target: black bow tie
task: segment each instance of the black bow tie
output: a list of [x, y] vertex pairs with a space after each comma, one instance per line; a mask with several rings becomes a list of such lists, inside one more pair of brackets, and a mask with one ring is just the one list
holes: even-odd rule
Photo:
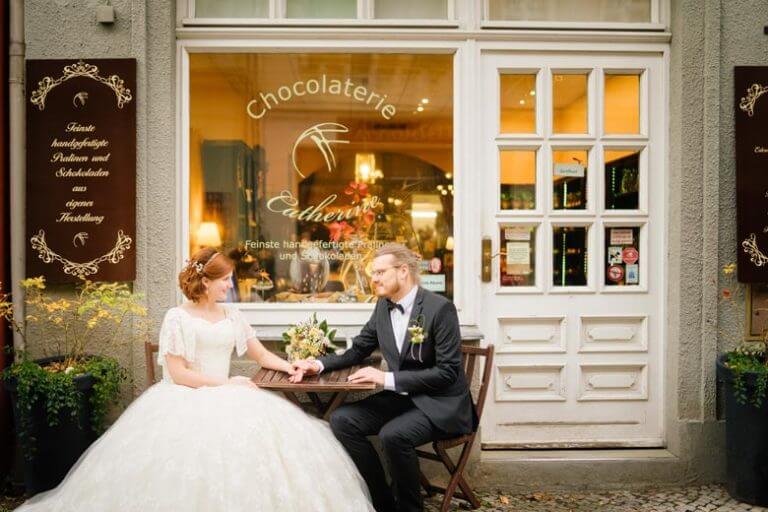
[[390, 312], [394, 309], [398, 309], [402, 315], [403, 313], [404, 315], [404, 308], [401, 304], [397, 303], [394, 302], [389, 299], [386, 299], [387, 307], [389, 312]]

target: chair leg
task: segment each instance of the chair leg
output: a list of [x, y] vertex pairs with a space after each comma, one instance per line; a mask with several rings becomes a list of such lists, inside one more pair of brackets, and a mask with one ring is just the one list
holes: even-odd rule
[[458, 463], [455, 466], [447, 451], [435, 444], [434, 448], [442, 460], [451, 477], [446, 489], [445, 495], [441, 509], [441, 512], [447, 511], [450, 502], [455, 492], [457, 485], [460, 487], [467, 499], [471, 504], [473, 509], [482, 506], [471, 488], [462, 475], [469, 458], [472, 442], [464, 444]]
[[431, 484], [425, 475], [420, 470], [420, 481], [422, 486], [426, 492], [426, 493], [428, 497], [432, 497], [434, 494]]

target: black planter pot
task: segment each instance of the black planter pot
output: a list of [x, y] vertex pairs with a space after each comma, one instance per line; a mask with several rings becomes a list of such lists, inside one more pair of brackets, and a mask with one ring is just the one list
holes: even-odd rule
[[[30, 446], [21, 445], [24, 453], [22, 460], [26, 492], [30, 496], [57, 486], [81, 455], [98, 438], [92, 426], [91, 417], [92, 408], [90, 402], [95, 378], [89, 373], [74, 378], [75, 385], [80, 392], [80, 410], [77, 418], [73, 418], [70, 410], [62, 410], [59, 415], [59, 423], [53, 427], [49, 427], [44, 405], [37, 402], [29, 412], [28, 433], [33, 439]], [[19, 427], [21, 411], [18, 406], [17, 381], [12, 379], [4, 383], [11, 397], [15, 424]], [[63, 361], [63, 357], [52, 357], [34, 361], [42, 366], [47, 363]]]
[[[749, 403], [742, 405], [737, 402], [734, 392], [734, 372], [724, 365], [725, 353], [717, 359], [717, 379], [724, 384], [726, 425], [726, 433], [727, 491], [734, 499], [754, 505], [768, 506], [768, 397], [758, 409]], [[754, 391], [758, 373], [746, 372], [742, 375], [747, 391], [747, 396], [751, 397]]]

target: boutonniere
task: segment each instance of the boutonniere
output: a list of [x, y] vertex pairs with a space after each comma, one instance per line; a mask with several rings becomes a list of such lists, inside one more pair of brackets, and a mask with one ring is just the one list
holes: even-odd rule
[[[422, 357], [422, 345], [426, 338], [426, 334], [424, 332], [424, 324], [425, 320], [423, 315], [418, 315], [408, 327], [407, 329], [410, 334], [410, 341], [411, 345], [410, 350], [411, 357], [414, 359], [418, 359], [419, 362], [423, 362]], [[414, 347], [418, 345], [418, 357], [414, 355]]]

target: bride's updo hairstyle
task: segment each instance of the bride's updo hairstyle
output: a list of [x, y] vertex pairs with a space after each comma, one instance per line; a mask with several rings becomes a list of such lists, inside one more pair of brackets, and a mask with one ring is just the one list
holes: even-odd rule
[[197, 302], [205, 296], [206, 291], [203, 282], [203, 277], [213, 280], [221, 278], [234, 270], [234, 262], [224, 254], [219, 252], [212, 248], [202, 248], [195, 253], [182, 270], [179, 275], [179, 286], [184, 295], [193, 302]]

